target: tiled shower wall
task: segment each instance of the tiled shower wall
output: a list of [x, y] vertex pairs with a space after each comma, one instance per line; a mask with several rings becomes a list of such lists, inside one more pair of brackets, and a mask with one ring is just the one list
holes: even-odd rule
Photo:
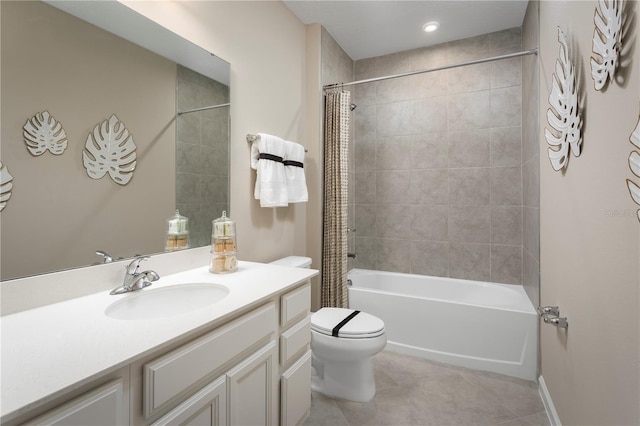
[[[522, 122], [523, 134], [522, 164], [523, 176], [523, 287], [535, 307], [540, 306], [540, 222], [539, 218], [540, 196], [540, 185], [539, 122], [539, 73], [537, 56], [528, 56], [523, 58], [522, 90], [523, 96]], [[539, 45], [538, 38], [538, 15], [539, 1], [529, 1], [527, 10], [523, 24], [522, 39], [523, 49], [528, 50], [536, 49]]]
[[[350, 227], [357, 229], [351, 247], [357, 254], [354, 267], [515, 284], [522, 284], [523, 232], [522, 137], [521, 121], [522, 101], [522, 58], [510, 59], [353, 86], [353, 100], [358, 106], [354, 112], [353, 167], [350, 171]], [[521, 29], [515, 28], [503, 31], [420, 49], [355, 61], [355, 80], [430, 68], [519, 51], [521, 47]]]
[[[189, 113], [178, 116], [177, 120], [176, 183], [176, 204], [181, 214], [189, 218], [191, 246], [196, 247], [210, 244], [212, 220], [221, 216], [223, 210], [229, 210], [228, 199], [229, 177], [229, 107], [223, 107], [205, 111]], [[229, 87], [184, 67], [178, 66], [177, 96], [178, 110], [184, 110], [229, 103]]]

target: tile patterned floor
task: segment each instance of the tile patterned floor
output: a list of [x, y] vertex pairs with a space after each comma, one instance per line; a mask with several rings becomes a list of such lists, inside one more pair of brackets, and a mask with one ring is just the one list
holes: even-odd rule
[[477, 425], [525, 426], [549, 424], [535, 383], [492, 373], [475, 371], [433, 362], [409, 356], [383, 351], [374, 358], [377, 393], [373, 401], [366, 403], [357, 403], [330, 398], [318, 393], [312, 393], [311, 413], [305, 426], [329, 426], [386, 425], [401, 426], [454, 425], [458, 426]]

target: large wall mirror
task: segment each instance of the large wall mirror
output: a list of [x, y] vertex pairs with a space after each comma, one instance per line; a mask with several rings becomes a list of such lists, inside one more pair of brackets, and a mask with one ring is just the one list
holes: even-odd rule
[[[210, 244], [211, 221], [229, 208], [229, 64], [116, 1], [1, 1], [1, 140], [0, 161], [13, 178], [11, 196], [0, 214], [0, 279], [5, 280], [104, 262], [95, 252], [104, 251], [114, 259], [165, 251], [166, 220], [179, 208], [180, 214], [189, 218], [192, 248]], [[107, 176], [97, 179], [89, 176], [83, 162], [83, 150], [93, 129], [113, 115], [128, 130], [136, 146], [136, 163], [131, 180], [123, 186]], [[55, 155], [48, 151], [36, 156], [28, 150], [23, 133], [28, 119], [46, 110], [65, 130], [67, 149]]]

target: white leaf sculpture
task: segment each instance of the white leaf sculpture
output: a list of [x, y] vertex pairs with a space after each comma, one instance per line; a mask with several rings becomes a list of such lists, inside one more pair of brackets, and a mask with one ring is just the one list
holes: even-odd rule
[[12, 194], [12, 190], [13, 184], [12, 185], [13, 178], [10, 174], [6, 166], [4, 166], [0, 161], [0, 212], [3, 211], [8, 201]]
[[60, 123], [47, 111], [36, 113], [36, 114], [27, 121], [23, 128], [23, 132], [24, 140], [30, 153], [34, 156], [38, 156], [48, 150], [55, 155], [59, 155], [63, 153], [67, 147], [68, 142], [65, 131]]
[[107, 172], [115, 183], [125, 185], [131, 180], [136, 164], [136, 146], [131, 135], [122, 122], [113, 114], [109, 119], [98, 124], [88, 136], [83, 153], [83, 163], [89, 177], [100, 180]]
[[[640, 153], [633, 150], [632, 151], [629, 157], [629, 166], [632, 172], [635, 176], [640, 178]], [[627, 178], [627, 184], [631, 197], [636, 204], [640, 205], [640, 186]], [[636, 147], [640, 149], [640, 117], [637, 124], [637, 125], [630, 138], [631, 143]], [[638, 219], [640, 222], [640, 208], [637, 212]]]
[[560, 171], [566, 166], [569, 155], [569, 146], [575, 157], [580, 156], [581, 150], [582, 138], [581, 134], [582, 122], [576, 83], [575, 69], [569, 57], [567, 40], [563, 32], [558, 27], [558, 40], [560, 44], [559, 56], [556, 62], [555, 71], [552, 81], [552, 89], [548, 99], [551, 107], [547, 111], [547, 120], [553, 132], [545, 127], [545, 137], [549, 145], [558, 149], [548, 148], [548, 154], [554, 171]]
[[623, 2], [619, 0], [599, 0], [594, 15], [595, 28], [593, 38], [593, 52], [598, 56], [592, 56], [590, 61], [592, 77], [594, 81], [595, 90], [601, 90], [606, 84], [608, 80], [612, 82], [618, 62], [618, 58], [621, 47], [622, 33], [622, 18]]

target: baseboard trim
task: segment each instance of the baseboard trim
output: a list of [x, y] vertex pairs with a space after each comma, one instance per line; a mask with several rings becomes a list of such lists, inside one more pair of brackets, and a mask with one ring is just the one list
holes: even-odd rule
[[538, 389], [540, 397], [541, 397], [549, 422], [551, 426], [562, 426], [560, 419], [556, 410], [545, 382], [541, 374], [538, 381], [539, 387]]

